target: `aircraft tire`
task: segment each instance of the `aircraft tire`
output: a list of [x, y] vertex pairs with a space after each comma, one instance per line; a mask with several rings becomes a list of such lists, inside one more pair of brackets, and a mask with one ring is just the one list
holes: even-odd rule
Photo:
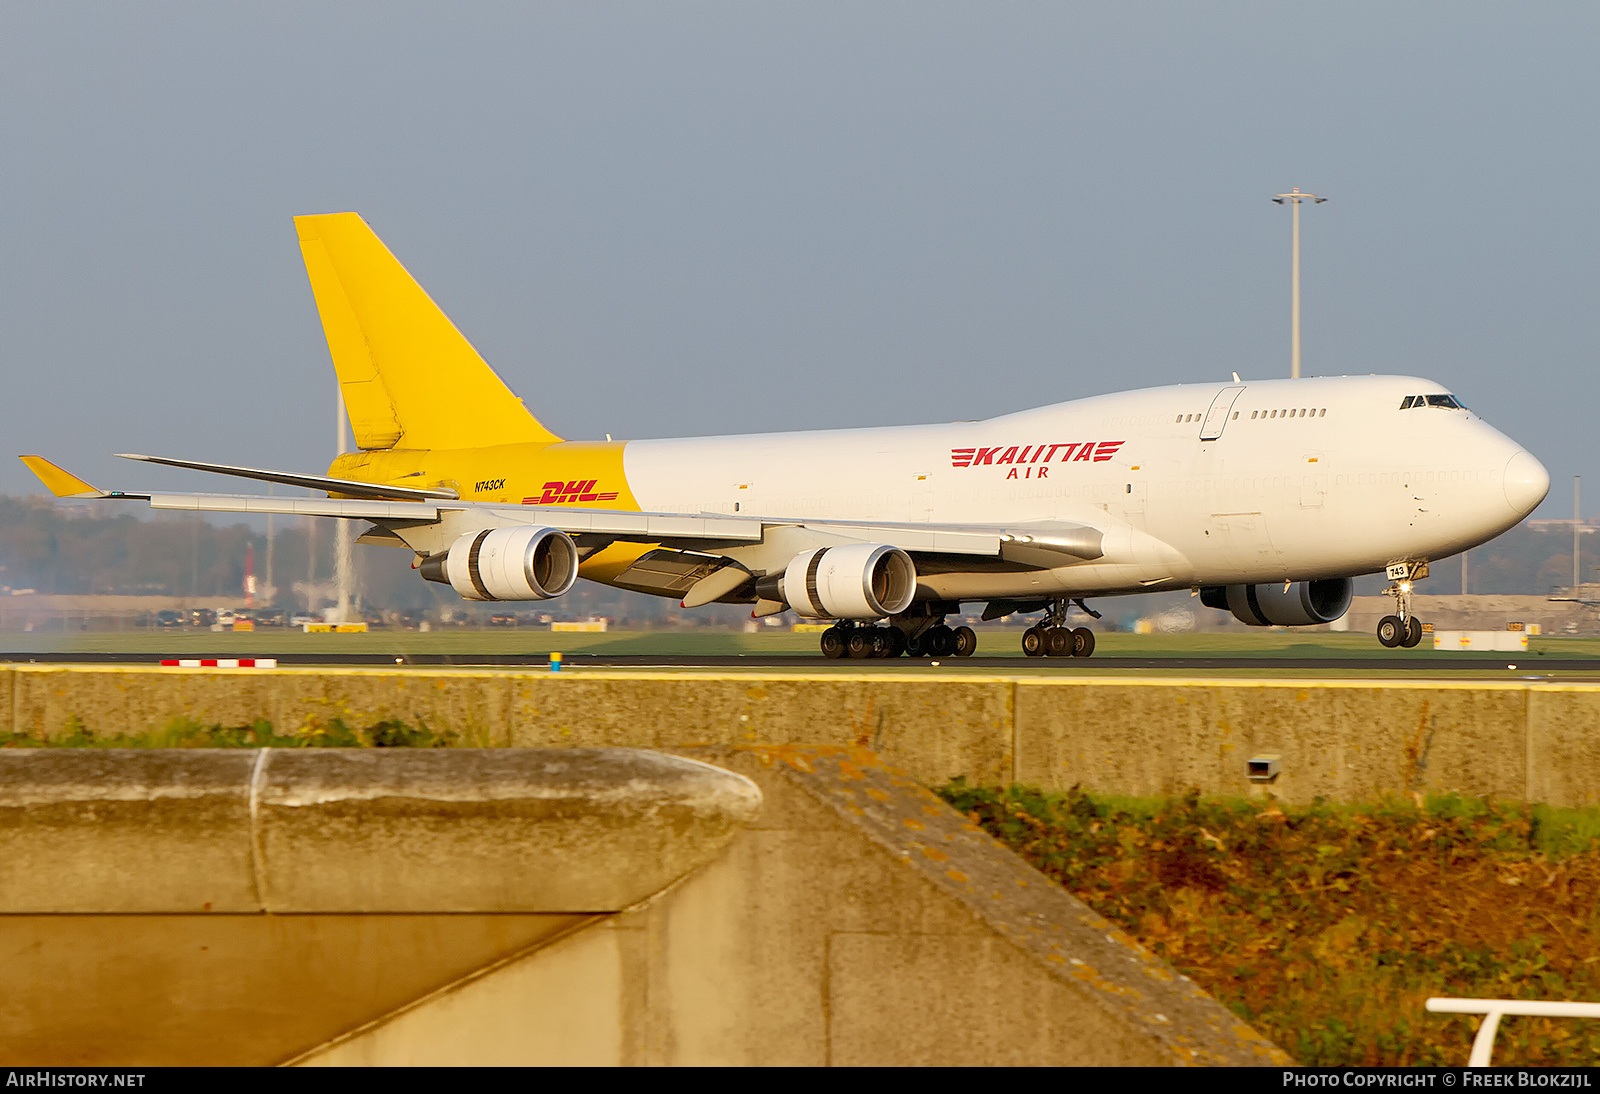
[[1420, 644], [1423, 634], [1421, 621], [1414, 616], [1410, 616], [1406, 621], [1405, 635], [1401, 643], [1404, 648], [1413, 648]]
[[970, 657], [977, 649], [977, 637], [973, 629], [964, 625], [953, 630], [954, 643], [953, 654], [958, 657]]
[[1063, 657], [1072, 655], [1074, 646], [1072, 633], [1069, 629], [1060, 627], [1051, 627], [1046, 630], [1044, 642], [1046, 655], [1052, 657]]
[[1089, 628], [1080, 627], [1071, 630], [1072, 642], [1072, 656], [1083, 658], [1091, 657], [1095, 648], [1095, 635]]
[[1025, 655], [1029, 657], [1039, 657], [1045, 655], [1043, 631], [1039, 626], [1033, 626], [1024, 631], [1021, 641], [1022, 649]]
[[890, 632], [890, 628], [874, 627], [870, 629], [873, 643], [873, 651], [871, 655], [874, 658], [885, 659], [896, 655], [894, 644]]
[[1398, 616], [1389, 615], [1382, 618], [1377, 625], [1376, 632], [1381, 645], [1387, 648], [1394, 648], [1400, 645], [1405, 635], [1405, 626]]
[[840, 628], [835, 625], [822, 632], [820, 639], [820, 648], [824, 657], [830, 659], [838, 659], [844, 657], [846, 653], [846, 648], [844, 636]]
[[906, 633], [899, 627], [891, 625], [886, 630], [890, 645], [890, 651], [887, 656], [892, 657], [898, 657], [908, 653], [909, 643]]
[[932, 656], [942, 657], [950, 655], [955, 649], [955, 634], [948, 626], [941, 624], [927, 631], [928, 650]]
[[875, 644], [871, 628], [861, 627], [855, 627], [850, 630], [846, 643], [847, 654], [850, 659], [867, 659], [873, 656], [875, 648]]
[[929, 652], [927, 647], [926, 634], [909, 636], [905, 640], [905, 653], [911, 657], [920, 657], [927, 656]]

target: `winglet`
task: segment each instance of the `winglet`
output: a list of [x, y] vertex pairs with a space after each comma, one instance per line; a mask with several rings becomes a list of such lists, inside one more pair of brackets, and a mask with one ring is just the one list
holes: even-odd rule
[[56, 497], [104, 498], [108, 495], [39, 455], [23, 455], [19, 457]]

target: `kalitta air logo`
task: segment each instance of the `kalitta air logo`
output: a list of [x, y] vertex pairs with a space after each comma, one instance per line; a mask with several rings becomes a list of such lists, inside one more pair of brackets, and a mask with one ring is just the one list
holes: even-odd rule
[[[957, 448], [951, 450], [952, 466], [958, 468], [1011, 465], [1007, 478], [1048, 478], [1049, 465], [1070, 462], [1101, 462], [1111, 460], [1125, 441], [1104, 441], [1021, 446], [1003, 446], [976, 448]], [[1024, 468], [1024, 474], [1019, 476], [1018, 469]]]
[[575, 480], [568, 482], [554, 481], [545, 483], [542, 495], [523, 498], [522, 505], [544, 505], [577, 504], [612, 501], [617, 500], [618, 492], [595, 492], [598, 480]]

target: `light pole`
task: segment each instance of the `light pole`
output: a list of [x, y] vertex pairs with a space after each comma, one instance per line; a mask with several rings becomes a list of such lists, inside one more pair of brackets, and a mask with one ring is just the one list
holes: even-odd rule
[[1298, 379], [1301, 375], [1300, 296], [1300, 205], [1305, 201], [1323, 203], [1329, 199], [1312, 194], [1302, 193], [1296, 188], [1289, 193], [1276, 195], [1272, 200], [1279, 204], [1290, 204], [1292, 208], [1292, 274], [1291, 297], [1291, 378]]
[[[350, 622], [352, 591], [352, 547], [346, 520], [335, 520], [334, 524], [335, 546], [335, 572], [337, 595], [336, 622], [341, 623]], [[348, 439], [347, 416], [341, 388], [337, 402], [337, 453], [340, 457], [348, 452]]]

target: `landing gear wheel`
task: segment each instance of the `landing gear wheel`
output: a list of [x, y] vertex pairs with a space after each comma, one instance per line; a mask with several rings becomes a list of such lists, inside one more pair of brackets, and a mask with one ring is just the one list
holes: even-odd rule
[[971, 628], [966, 626], [961, 626], [953, 630], [954, 645], [953, 650], [954, 655], [958, 657], [970, 657], [975, 651], [977, 647], [977, 636]]
[[1045, 649], [1047, 656], [1056, 657], [1071, 656], [1073, 651], [1073, 642], [1072, 633], [1069, 629], [1058, 627], [1051, 627], [1045, 631]]
[[1024, 631], [1021, 642], [1023, 653], [1029, 657], [1045, 656], [1044, 641], [1044, 633], [1041, 628], [1034, 626]]
[[1405, 634], [1400, 643], [1402, 647], [1409, 648], [1416, 647], [1421, 641], [1423, 634], [1421, 621], [1414, 616], [1410, 616], [1405, 622]]
[[871, 628], [857, 627], [851, 629], [846, 640], [846, 647], [849, 659], [866, 659], [873, 656], [875, 645]]
[[841, 629], [836, 626], [832, 626], [822, 632], [820, 639], [821, 652], [826, 659], [838, 659], [844, 657], [846, 652], [846, 644], [845, 637]]
[[1072, 637], [1072, 656], [1086, 658], [1093, 654], [1095, 647], [1095, 635], [1091, 630], [1085, 627], [1074, 628], [1070, 633]]
[[900, 656], [908, 652], [908, 640], [904, 631], [898, 627], [892, 625], [885, 629], [890, 645], [890, 650], [887, 656], [892, 658]]
[[1376, 631], [1378, 639], [1385, 648], [1394, 648], [1400, 645], [1405, 636], [1406, 626], [1397, 616], [1390, 615], [1382, 618], [1378, 623]]
[[941, 624], [929, 630], [927, 637], [930, 654], [939, 657], [948, 656], [955, 651], [956, 640], [954, 631], [947, 626]]
[[905, 653], [911, 657], [920, 657], [928, 655], [929, 651], [925, 633], [924, 635], [908, 636], [905, 640]]
[[881, 659], [890, 657], [895, 655], [893, 641], [888, 628], [878, 627], [869, 628], [873, 643], [872, 657]]

